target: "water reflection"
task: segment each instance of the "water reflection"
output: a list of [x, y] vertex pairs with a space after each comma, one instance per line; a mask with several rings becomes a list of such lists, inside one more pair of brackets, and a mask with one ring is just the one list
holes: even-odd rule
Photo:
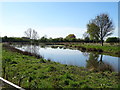
[[87, 57], [88, 57], [90, 53], [86, 52], [82, 52], [83, 55]]
[[[101, 55], [90, 53], [89, 56], [88, 60], [86, 60], [87, 64], [86, 63], [86, 67], [92, 70], [99, 71], [114, 71], [113, 66], [112, 68], [112, 64], [111, 66], [110, 64], [103, 61], [103, 57], [102, 53]], [[99, 60], [99, 58], [100, 58], [100, 59]]]
[[98, 67], [98, 63], [100, 63], [98, 61], [99, 55], [90, 53], [89, 56], [88, 60], [86, 60], [87, 64], [86, 63], [86, 67], [90, 69], [94, 69]]
[[39, 48], [40, 50], [39, 46], [33, 45], [29, 45], [31, 46], [27, 46], [23, 49], [26, 51], [30, 52], [31, 53], [38, 54], [39, 52]]

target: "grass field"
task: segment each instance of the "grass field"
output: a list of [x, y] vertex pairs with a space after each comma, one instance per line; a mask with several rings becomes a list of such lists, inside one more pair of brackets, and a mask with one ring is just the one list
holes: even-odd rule
[[[99, 52], [100, 51], [100, 53], [104, 53], [104, 54], [107, 54], [112, 56], [117, 56], [120, 57], [120, 47], [119, 47], [119, 44], [116, 45], [104, 44], [104, 46], [102, 46], [100, 44], [94, 44], [94, 43], [85, 43], [83, 44], [83, 43], [76, 44], [76, 43], [75, 44], [67, 44], [68, 46], [70, 46], [70, 47], [76, 47], [76, 48], [82, 47], [82, 48], [85, 48], [87, 52], [88, 49], [89, 51], [96, 51], [96, 52]], [[97, 51], [98, 49], [99, 51]], [[66, 44], [65, 45], [66, 45]], [[100, 50], [101, 50], [101, 51]]]
[[2, 77], [24, 88], [117, 88], [119, 83], [119, 80], [118, 73], [114, 72], [107, 71], [103, 72], [99, 72], [89, 71], [88, 69], [81, 67], [66, 65], [61, 64], [59, 63], [53, 62], [49, 60], [45, 60], [41, 58], [42, 59], [37, 59], [33, 56], [22, 55], [22, 54], [16, 52], [12, 52], [7, 49], [3, 47], [2, 50], [3, 55], [2, 60], [3, 60], [2, 73]]

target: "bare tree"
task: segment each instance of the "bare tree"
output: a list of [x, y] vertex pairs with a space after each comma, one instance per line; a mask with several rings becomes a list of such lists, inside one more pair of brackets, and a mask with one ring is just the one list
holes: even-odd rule
[[34, 40], [38, 39], [39, 37], [38, 33], [33, 29], [29, 28], [28, 30], [24, 32], [26, 36], [27, 37]]

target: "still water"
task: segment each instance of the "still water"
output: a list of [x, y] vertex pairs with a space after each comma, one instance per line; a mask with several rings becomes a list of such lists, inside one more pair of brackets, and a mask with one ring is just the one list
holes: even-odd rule
[[96, 54], [91, 52], [87, 53], [89, 52], [82, 52], [79, 50], [68, 49], [57, 47], [58, 48], [53, 48], [49, 45], [47, 45], [43, 47], [44, 46], [23, 45], [15, 45], [15, 47], [23, 51], [27, 51], [33, 53], [39, 54], [43, 56], [46, 59], [50, 59], [51, 61], [58, 62], [62, 64], [73, 65], [83, 67], [90, 67], [94, 66], [92, 67], [97, 68], [98, 66], [102, 68], [103, 66], [103, 64], [109, 66], [111, 68], [112, 68], [113, 71], [120, 72], [120, 66], [117, 65], [120, 63], [120, 57], [115, 57], [107, 55]]

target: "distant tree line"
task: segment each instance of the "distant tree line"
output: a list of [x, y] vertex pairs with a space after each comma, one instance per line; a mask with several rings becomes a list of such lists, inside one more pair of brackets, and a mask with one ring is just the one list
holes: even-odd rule
[[2, 37], [2, 42], [30, 42], [30, 39], [26, 37], [20, 37], [22, 38], [18, 37], [9, 37], [6, 36]]
[[[60, 42], [74, 42], [89, 43], [97, 43], [102, 42], [100, 40], [96, 41], [97, 40], [91, 40], [88, 38], [81, 39], [79, 38], [75, 38], [77, 37], [73, 34], [70, 34], [64, 38], [61, 37], [57, 38], [48, 38], [44, 36], [38, 39], [33, 41], [33, 39], [31, 39], [27, 37], [9, 37], [5, 36], [0, 38], [2, 38], [2, 42], [26, 42], [30, 43], [32, 40], [34, 44], [35, 43], [41, 43], [39, 42], [44, 43], [50, 43], [48, 42], [52, 43], [53, 41], [53, 43]], [[120, 38], [116, 37], [108, 37], [106, 40], [107, 43], [118, 43], [120, 39]]]

